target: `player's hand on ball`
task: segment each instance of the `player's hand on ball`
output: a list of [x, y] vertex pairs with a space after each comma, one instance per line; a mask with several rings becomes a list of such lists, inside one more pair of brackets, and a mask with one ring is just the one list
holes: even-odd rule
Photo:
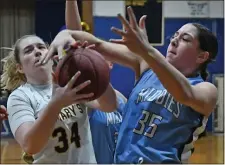
[[49, 49], [48, 53], [44, 56], [42, 60], [41, 59], [39, 64], [44, 64], [48, 62], [54, 55], [58, 54], [58, 58], [61, 59], [63, 56], [65, 52], [64, 49], [67, 49], [70, 45], [74, 45], [76, 41], [75, 40], [71, 35], [68, 30], [64, 30], [60, 32], [59, 32], [55, 38], [52, 42]]
[[55, 76], [53, 72], [53, 88], [52, 99], [60, 106], [64, 107], [68, 106], [72, 104], [79, 103], [83, 103], [88, 101], [89, 99], [89, 98], [93, 97], [94, 94], [93, 93], [85, 94], [77, 94], [77, 93], [92, 83], [90, 82], [92, 81], [88, 80], [75, 87], [74, 86], [75, 83], [78, 78], [81, 74], [82, 73], [78, 71], [71, 79], [67, 84], [66, 86], [62, 87], [61, 87], [58, 85], [57, 84]]
[[118, 14], [118, 18], [120, 21], [123, 27], [123, 29], [120, 29], [113, 27], [111, 29], [113, 32], [121, 36], [123, 38], [121, 39], [110, 39], [111, 42], [125, 45], [133, 52], [139, 55], [146, 52], [146, 50], [150, 45], [149, 43], [147, 34], [145, 24], [146, 15], [142, 16], [139, 21], [139, 26], [137, 23], [136, 18], [133, 11], [131, 7], [128, 7], [127, 10], [129, 18], [129, 22], [120, 14]]
[[8, 115], [5, 107], [6, 106], [0, 105], [0, 120], [4, 120], [7, 119]]

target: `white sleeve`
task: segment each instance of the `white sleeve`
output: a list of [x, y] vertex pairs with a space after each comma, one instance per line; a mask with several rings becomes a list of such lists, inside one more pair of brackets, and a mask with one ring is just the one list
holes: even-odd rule
[[14, 136], [16, 131], [20, 125], [26, 122], [30, 122], [35, 121], [34, 111], [32, 107], [31, 108], [31, 103], [27, 95], [22, 91], [18, 89], [17, 89], [9, 96], [7, 104], [7, 111], [9, 115], [8, 118], [10, 127], [12, 132]]

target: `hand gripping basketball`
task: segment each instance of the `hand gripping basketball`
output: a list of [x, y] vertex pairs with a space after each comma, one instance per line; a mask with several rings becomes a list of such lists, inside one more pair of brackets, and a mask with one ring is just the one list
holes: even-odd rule
[[59, 86], [64, 87], [74, 75], [76, 73], [79, 71], [82, 73], [73, 85], [72, 88], [90, 79], [91, 83], [90, 85], [89, 85], [84, 89], [78, 91], [77, 93], [79, 94], [83, 94], [94, 93], [94, 95], [90, 100], [90, 101], [96, 99], [102, 95], [105, 91], [107, 88], [109, 84], [109, 72], [110, 70], [108, 65], [102, 55], [97, 52], [93, 50], [81, 47], [72, 46], [64, 52], [67, 54], [60, 60], [56, 68], [56, 76], [57, 82]]

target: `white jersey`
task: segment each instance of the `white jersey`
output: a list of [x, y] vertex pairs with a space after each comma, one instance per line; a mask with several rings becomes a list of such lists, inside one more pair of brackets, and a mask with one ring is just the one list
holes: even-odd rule
[[[89, 122], [87, 112], [87, 106], [80, 104], [75, 104], [62, 109], [59, 115], [59, 118], [55, 124], [54, 130], [45, 147], [37, 154], [33, 155], [34, 161], [33, 163], [39, 163], [37, 164], [47, 163], [51, 164], [58, 163], [64, 164], [87, 163], [96, 163], [92, 142]], [[41, 111], [48, 103], [51, 98], [52, 89], [52, 85], [43, 85], [39, 86], [35, 85], [31, 85], [27, 83], [27, 84], [21, 86], [11, 93], [8, 100], [7, 107], [9, 121], [12, 132], [14, 136], [17, 129], [20, 125], [26, 122], [35, 121], [38, 117]]]

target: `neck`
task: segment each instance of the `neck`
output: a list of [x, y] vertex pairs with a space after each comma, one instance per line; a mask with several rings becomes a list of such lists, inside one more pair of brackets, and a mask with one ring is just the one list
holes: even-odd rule
[[187, 69], [186, 69], [182, 71], [180, 71], [185, 77], [189, 78], [193, 77], [197, 77], [199, 75], [199, 71], [198, 73], [197, 71], [190, 68], [189, 68]]
[[27, 83], [35, 85], [43, 85], [52, 84], [52, 78], [50, 77], [46, 77], [42, 79], [37, 79], [39, 80], [35, 79], [31, 79], [33, 78], [27, 79]]

